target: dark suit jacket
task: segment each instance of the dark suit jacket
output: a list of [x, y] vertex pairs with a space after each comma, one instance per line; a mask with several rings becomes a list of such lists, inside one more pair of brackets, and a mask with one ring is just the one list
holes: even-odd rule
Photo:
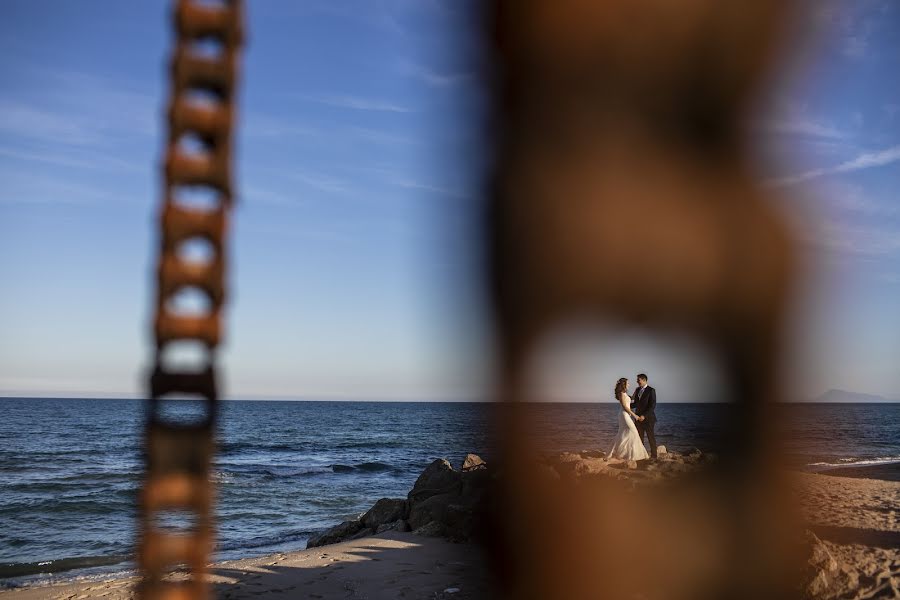
[[645, 416], [647, 421], [655, 421], [656, 393], [654, 388], [648, 385], [644, 390], [639, 399], [638, 394], [639, 388], [634, 393], [632, 397], [634, 404], [634, 412], [640, 416]]

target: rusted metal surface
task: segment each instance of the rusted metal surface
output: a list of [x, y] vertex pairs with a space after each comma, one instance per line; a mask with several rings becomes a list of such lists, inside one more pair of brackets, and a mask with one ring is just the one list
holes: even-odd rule
[[[498, 484], [495, 497], [497, 532], [489, 540], [503, 598], [794, 598], [790, 508], [775, 474], [772, 427], [779, 417], [782, 326], [796, 265], [792, 236], [770, 205], [769, 194], [755, 183], [742, 127], [748, 106], [777, 54], [777, 38], [790, 4], [775, 0], [739, 3], [696, 1], [493, 0], [488, 6], [486, 41], [493, 128], [493, 168], [486, 221], [487, 275], [496, 333], [498, 415], [495, 432], [506, 478]], [[719, 362], [730, 400], [722, 459], [714, 476], [667, 495], [632, 496], [610, 489], [537, 482], [530, 460], [543, 423], [531, 422], [517, 406], [533, 397], [527, 372], [541, 343], [555, 328], [575, 319], [689, 333], [704, 343]]]
[[[171, 61], [171, 86], [168, 113], [168, 137], [164, 159], [155, 317], [154, 321], [155, 363], [150, 374], [144, 450], [146, 471], [139, 499], [139, 528], [137, 556], [142, 580], [137, 589], [140, 598], [206, 598], [210, 594], [204, 577], [214, 542], [214, 489], [209, 475], [214, 453], [218, 396], [216, 370], [216, 349], [222, 338], [222, 311], [226, 295], [226, 249], [227, 227], [234, 197], [231, 169], [237, 70], [242, 38], [242, 1], [227, 0], [217, 3], [177, 0], [173, 13], [175, 46]], [[201, 400], [202, 417], [181, 423], [164, 418], [162, 405], [175, 397]], [[189, 366], [175, 366], [168, 355], [177, 345], [196, 344], [202, 355]], [[192, 290], [204, 299], [202, 309], [186, 314], [177, 307], [179, 295]], [[210, 249], [202, 260], [185, 252], [186, 246], [200, 241]], [[188, 573], [174, 581], [167, 575], [186, 566]], [[165, 519], [172, 514], [180, 516], [174, 527]], [[206, 199], [203, 203], [189, 201], [200, 196]]]

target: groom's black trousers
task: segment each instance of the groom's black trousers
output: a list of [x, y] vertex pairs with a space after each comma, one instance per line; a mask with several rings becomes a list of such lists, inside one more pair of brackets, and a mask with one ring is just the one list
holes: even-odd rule
[[655, 437], [655, 418], [653, 419], [646, 419], [643, 421], [637, 421], [635, 424], [642, 443], [643, 444], [645, 432], [649, 441], [651, 458], [657, 458], [657, 447]]

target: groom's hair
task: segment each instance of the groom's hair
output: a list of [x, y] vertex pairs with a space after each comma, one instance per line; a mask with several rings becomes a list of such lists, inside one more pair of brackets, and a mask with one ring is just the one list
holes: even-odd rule
[[648, 378], [646, 374], [642, 373], [637, 375], [637, 379], [645, 381], [648, 381]]

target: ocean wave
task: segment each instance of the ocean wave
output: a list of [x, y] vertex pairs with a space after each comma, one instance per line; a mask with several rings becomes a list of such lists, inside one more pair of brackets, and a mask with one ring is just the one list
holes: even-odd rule
[[330, 473], [334, 472], [331, 466], [316, 466], [312, 467], [270, 467], [263, 469], [264, 474], [274, 477], [290, 477], [316, 475]]
[[18, 501], [4, 504], [4, 512], [9, 515], [16, 514], [36, 515], [45, 512], [56, 517], [61, 514], [78, 516], [83, 515], [104, 515], [117, 511], [128, 511], [133, 509], [136, 490], [123, 490], [121, 491], [95, 492], [90, 494], [61, 498], [57, 497], [36, 499], [24, 498]]
[[11, 563], [0, 563], [0, 578], [9, 578], [43, 574], [50, 574], [77, 569], [96, 567], [109, 566], [121, 563], [130, 558], [124, 555], [107, 555], [105, 556], [95, 556], [75, 557], [35, 562]]
[[336, 442], [331, 446], [340, 449], [383, 449], [406, 448], [410, 447], [409, 440], [372, 440]]
[[288, 443], [243, 442], [221, 442], [218, 449], [222, 455], [235, 454], [247, 451], [280, 452], [294, 452], [302, 450], [308, 445], [304, 442]]
[[251, 539], [217, 544], [215, 548], [215, 552], [223, 552], [267, 547], [294, 541], [299, 541], [307, 539], [318, 531], [308, 530], [296, 530], [294, 531], [289, 531], [269, 536], [265, 536]]
[[379, 461], [371, 461], [352, 464], [342, 464], [302, 466], [260, 464], [218, 463], [218, 469], [213, 473], [212, 480], [218, 483], [232, 483], [239, 475], [260, 475], [275, 478], [282, 478], [312, 476], [334, 474], [373, 473], [396, 471], [397, 467]]
[[331, 466], [335, 473], [350, 473], [355, 471], [374, 472], [380, 472], [393, 470], [394, 466], [375, 461], [373, 462], [365, 462], [352, 465], [337, 464]]
[[847, 467], [857, 467], [878, 465], [887, 464], [900, 463], [900, 454], [893, 456], [889, 456], [870, 458], [839, 458], [833, 461], [828, 461], [808, 463], [807, 466], [812, 467], [828, 468]]

